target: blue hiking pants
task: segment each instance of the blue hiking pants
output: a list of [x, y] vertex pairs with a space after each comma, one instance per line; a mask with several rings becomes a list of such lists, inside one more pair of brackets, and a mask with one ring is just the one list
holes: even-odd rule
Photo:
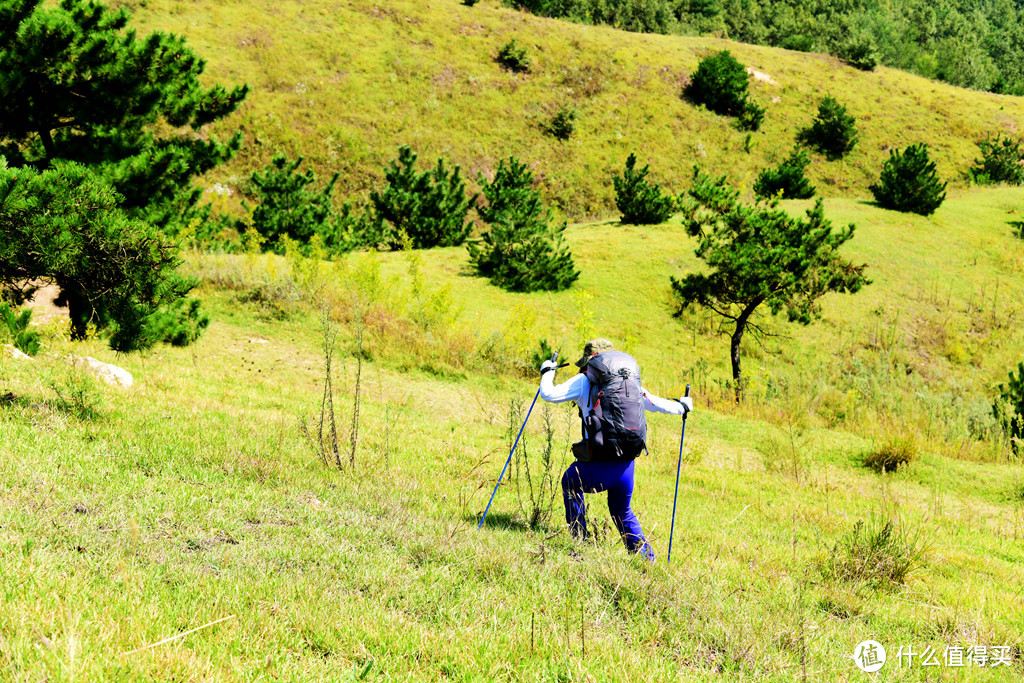
[[576, 462], [567, 468], [561, 480], [567, 523], [573, 536], [587, 538], [584, 493], [608, 492], [608, 509], [628, 551], [639, 554], [650, 561], [654, 561], [654, 555], [644, 536], [639, 522], [630, 505], [634, 486], [634, 462]]

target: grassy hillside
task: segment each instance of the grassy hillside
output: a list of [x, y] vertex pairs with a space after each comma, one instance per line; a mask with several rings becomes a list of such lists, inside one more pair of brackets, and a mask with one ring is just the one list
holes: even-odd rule
[[[146, 0], [128, 3], [143, 30], [161, 29], [181, 33], [207, 60], [210, 81], [251, 84], [252, 94], [226, 126], [244, 129], [247, 141], [241, 156], [210, 178], [234, 188], [277, 151], [304, 156], [323, 174], [341, 171], [340, 195], [360, 199], [382, 178], [381, 170], [402, 143], [413, 146], [426, 164], [443, 155], [461, 165], [474, 179], [478, 170], [487, 174], [501, 157], [513, 154], [534, 166], [546, 196], [574, 220], [615, 214], [610, 180], [632, 150], [652, 166], [652, 176], [675, 192], [684, 188], [696, 163], [750, 188], [759, 169], [786, 156], [798, 129], [810, 123], [820, 96], [832, 92], [858, 120], [861, 141], [848, 160], [831, 164], [817, 158], [809, 173], [824, 195], [865, 197], [891, 147], [926, 141], [932, 148], [942, 176], [956, 180], [978, 155], [974, 142], [991, 132], [1014, 132], [1024, 116], [1024, 103], [1018, 98], [967, 91], [887, 68], [862, 73], [829, 57], [709, 39], [633, 34], [536, 17], [500, 7], [492, 0], [468, 8], [455, 0], [432, 2], [252, 2]], [[729, 48], [743, 63], [769, 76], [773, 81], [750, 80], [754, 99], [768, 108], [764, 128], [747, 139], [730, 120], [693, 107], [680, 98], [681, 89], [703, 54]], [[513, 76], [493, 61], [499, 48], [513, 37], [528, 47], [534, 66], [529, 74]], [[579, 108], [579, 133], [564, 144], [542, 133], [541, 128], [563, 104]]]
[[[1020, 120], [1020, 101], [958, 90], [892, 71], [856, 73], [827, 58], [728, 44], [739, 57], [778, 81], [754, 86], [770, 117], [748, 153], [730, 123], [682, 103], [677, 91], [701, 54], [726, 42], [628, 34], [537, 19], [484, 3], [188, 4], [148, 0], [135, 8], [142, 25], [181, 31], [209, 59], [212, 80], [250, 82], [255, 92], [235, 120], [252, 144], [215, 179], [233, 186], [277, 149], [306, 155], [322, 170], [342, 170], [348, 192], [363, 193], [400, 142], [484, 171], [498, 156], [513, 153], [536, 164], [546, 192], [573, 216], [611, 216], [609, 175], [633, 149], [653, 162], [659, 179], [681, 188], [695, 160], [749, 185], [758, 167], [785, 152], [820, 92], [831, 90], [862, 120], [861, 143], [849, 162], [814, 165], [831, 220], [858, 226], [843, 255], [867, 265], [872, 284], [855, 296], [828, 296], [821, 321], [807, 329], [765, 316], [758, 321], [776, 336], [743, 346], [751, 387], [742, 407], [729, 399], [726, 341], [711, 315], [672, 316], [668, 279], [697, 266], [691, 241], [675, 223], [638, 229], [607, 220], [571, 225], [565, 235], [583, 275], [568, 292], [518, 295], [495, 288], [470, 270], [464, 248], [397, 253], [357, 252], [329, 264], [302, 257], [188, 252], [184, 269], [197, 277], [214, 322], [196, 345], [116, 357], [100, 338], [71, 343], [59, 318], [43, 328], [44, 353], [31, 363], [0, 353], [0, 680], [362, 680], [815, 681], [863, 680], [850, 657], [868, 637], [884, 643], [891, 659], [877, 680], [1019, 681], [1023, 675], [1024, 476], [990, 414], [995, 387], [1023, 357], [1024, 241], [1011, 233], [1022, 209], [1019, 188], [957, 189], [930, 219], [883, 211], [862, 199], [889, 145], [928, 139], [948, 176], [974, 155], [972, 138]], [[544, 338], [571, 359], [585, 339], [601, 334], [638, 357], [649, 389], [673, 397], [692, 383], [697, 409], [688, 422], [671, 565], [665, 563], [680, 425], [677, 418], [650, 416], [650, 455], [639, 459], [634, 506], [660, 560], [644, 567], [625, 554], [598, 495], [588, 499], [595, 542], [575, 544], [565, 533], [556, 486], [578, 424], [570, 406], [536, 407], [521, 450], [481, 532], [475, 527], [536, 384], [531, 356]], [[339, 472], [322, 463], [304, 435], [323, 397], [322, 317], [340, 330], [334, 375], [341, 455], [352, 449], [354, 395], [361, 395], [354, 467]], [[961, 668], [899, 667], [898, 649], [1009, 646], [1010, 666]], [[582, 111], [580, 137], [566, 145], [541, 136], [538, 126], [554, 107], [575, 98]], [[537, 72], [515, 81], [490, 61], [498, 46], [513, 36], [533, 47]], [[73, 353], [125, 366], [136, 379], [131, 390], [108, 387], [67, 363]], [[903, 440], [914, 461], [885, 475], [863, 467], [864, 456]], [[875, 532], [896, 519], [893, 541], [861, 563], [859, 521]], [[598, 72], [603, 89], [586, 98], [564, 81]], [[540, 458], [549, 431], [554, 445], [553, 490]], [[534, 498], [548, 520], [529, 528]]]
[[[854, 680], [860, 677], [850, 658], [857, 643], [873, 637], [890, 650], [883, 680], [924, 680], [932, 669], [896, 667], [898, 647], [1011, 646], [1011, 667], [944, 669], [944, 680], [1013, 681], [1024, 675], [1020, 629], [1024, 480], [996, 442], [975, 442], [966, 419], [1024, 345], [1017, 329], [1024, 244], [1008, 235], [1016, 194], [995, 189], [950, 200], [931, 221], [892, 214], [852, 200], [830, 201], [829, 214], [862, 225], [847, 255], [870, 262], [874, 283], [859, 296], [828, 300], [823, 323], [805, 330], [774, 324], [791, 338], [748, 364], [760, 379], [750, 404], [737, 410], [714, 381], [725, 369], [725, 344], [706, 320], [671, 321], [664, 306], [667, 276], [692, 262], [690, 245], [671, 224], [641, 231], [605, 224], [572, 227], [566, 235], [585, 272], [579, 288], [557, 295], [511, 296], [468, 274], [458, 248], [422, 254], [356, 254], [322, 274], [343, 290], [332, 311], [343, 322], [360, 296], [369, 321], [356, 468], [340, 474], [324, 466], [302, 437], [300, 423], [316, 413], [323, 374], [316, 309], [295, 294], [312, 264], [262, 256], [192, 256], [189, 267], [207, 279], [203, 292], [216, 322], [194, 347], [117, 358], [99, 340], [70, 344], [53, 325], [45, 335], [47, 354], [31, 364], [0, 355], [0, 527], [0, 671], [10, 680], [254, 680], [523, 680]], [[647, 387], [669, 396], [691, 381], [699, 406], [688, 424], [672, 565], [664, 564], [680, 423], [665, 416], [651, 416], [651, 455], [640, 460], [634, 504], [660, 560], [648, 569], [628, 559], [608, 522], [602, 495], [589, 497], [597, 543], [576, 546], [565, 535], [556, 498], [549, 523], [533, 531], [523, 525], [527, 484], [520, 460], [499, 493], [484, 531], [474, 528], [508, 448], [509, 401], [529, 402], [536, 380], [514, 380], [485, 348], [500, 341], [502, 354], [521, 354], [542, 335], [562, 342], [566, 357], [593, 331], [609, 335], [640, 358]], [[857, 520], [877, 528], [890, 517], [902, 520], [898, 540], [925, 551], [904, 585], [844, 578], [840, 569]], [[525, 443], [536, 486], [546, 413], [555, 432], [555, 477], [565, 464], [576, 415], [570, 407], [536, 408]], [[896, 473], [877, 475], [860, 463], [889, 433], [918, 435], [917, 461]], [[105, 387], [68, 367], [65, 354], [92, 355], [125, 366], [137, 379], [131, 391]], [[347, 451], [356, 361], [345, 353], [336, 360], [342, 451]], [[402, 336], [402, 310], [416, 323], [417, 347]], [[353, 348], [353, 323], [342, 325], [342, 349]], [[425, 362], [443, 344], [449, 356]]]

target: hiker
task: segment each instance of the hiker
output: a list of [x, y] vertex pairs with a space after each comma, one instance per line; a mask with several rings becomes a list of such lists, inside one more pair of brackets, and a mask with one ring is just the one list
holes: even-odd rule
[[583, 355], [576, 363], [580, 373], [557, 387], [552, 383], [556, 362], [546, 361], [541, 366], [540, 396], [546, 401], [554, 403], [574, 401], [578, 407], [582, 421], [583, 439], [572, 447], [576, 461], [566, 469], [561, 480], [567, 523], [574, 537], [588, 538], [583, 494], [607, 491], [609, 511], [628, 551], [653, 561], [655, 557], [630, 506], [634, 485], [634, 461], [646, 448], [646, 422], [644, 411], [681, 415], [693, 409], [690, 397], [670, 400], [655, 396], [641, 387], [639, 367], [634, 359], [626, 353], [614, 350], [612, 341], [600, 338], [586, 343]]

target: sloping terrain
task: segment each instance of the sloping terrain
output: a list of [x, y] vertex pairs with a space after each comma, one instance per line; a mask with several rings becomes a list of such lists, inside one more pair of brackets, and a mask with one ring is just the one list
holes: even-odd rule
[[[710, 39], [637, 34], [540, 18], [500, 7], [488, 0], [469, 8], [457, 2], [369, 1], [251, 2], [148, 0], [131, 4], [140, 30], [166, 30], [182, 34], [207, 61], [210, 81], [250, 84], [253, 94], [226, 126], [243, 128], [247, 144], [237, 160], [211, 177], [234, 189], [277, 151], [304, 156], [324, 178], [340, 171], [339, 195], [359, 201], [383, 178], [382, 170], [401, 144], [411, 144], [426, 167], [442, 155], [462, 166], [470, 179], [492, 170], [498, 159], [513, 154], [534, 167], [546, 196], [572, 220], [615, 215], [611, 181], [631, 151], [652, 167], [653, 177], [675, 193], [685, 188], [695, 163], [749, 188], [760, 169], [787, 156], [797, 130], [811, 123], [820, 97], [831, 92], [857, 118], [861, 141], [847, 160], [830, 164], [819, 157], [808, 172], [823, 194], [866, 197], [890, 148], [927, 141], [943, 177], [957, 181], [978, 154], [975, 142], [997, 132], [1016, 132], [1024, 116], [1022, 99], [963, 90], [885, 67], [866, 74], [829, 57]], [[750, 79], [753, 98], [767, 109], [764, 127], [748, 139], [728, 119], [694, 107], [681, 99], [681, 89], [703, 55], [728, 48], [739, 60], [772, 80]], [[511, 74], [494, 61], [499, 48], [513, 38], [526, 47], [533, 66], [528, 74]], [[578, 133], [565, 143], [544, 134], [543, 127], [562, 105], [578, 110]]]
[[[1012, 234], [1022, 208], [1019, 188], [957, 189], [930, 219], [884, 211], [862, 199], [888, 145], [927, 139], [948, 176], [974, 156], [973, 139], [991, 129], [1011, 129], [1022, 113], [1020, 101], [958, 90], [889, 70], [864, 75], [825, 58], [714, 41], [635, 35], [532, 18], [484, 2], [473, 8], [451, 3], [147, 3], [134, 8], [143, 25], [181, 31], [209, 59], [211, 79], [255, 86], [235, 124], [247, 128], [248, 151], [211, 179], [234, 187], [277, 148], [308, 156], [321, 171], [342, 170], [348, 191], [365, 192], [400, 142], [482, 171], [509, 152], [535, 163], [547, 194], [573, 216], [600, 215], [603, 221], [571, 225], [565, 235], [583, 275], [571, 290], [554, 294], [509, 294], [470, 272], [464, 247], [401, 253], [356, 252], [330, 265], [273, 256], [188, 253], [185, 269], [204, 280], [199, 292], [214, 320], [194, 346], [117, 357], [100, 338], [72, 344], [58, 318], [42, 326], [44, 352], [33, 362], [0, 355], [0, 678], [13, 680], [332, 680], [855, 681], [864, 677], [851, 660], [858, 642], [878, 639], [890, 654], [879, 681], [935, 680], [939, 669], [897, 662], [899, 649], [1007, 647], [1008, 666], [941, 667], [942, 681], [1019, 681], [1023, 675], [1024, 477], [990, 412], [996, 386], [1023, 356], [1024, 241]], [[610, 174], [633, 148], [651, 161], [659, 178], [681, 190], [695, 160], [748, 184], [763, 163], [785, 151], [821, 91], [845, 100], [862, 122], [862, 141], [849, 162], [813, 165], [831, 220], [858, 226], [843, 255], [867, 265], [872, 284], [855, 296], [826, 296], [822, 320], [806, 329], [764, 316], [760, 321], [775, 336], [743, 346], [751, 387], [742, 407], [730, 400], [726, 340], [710, 314], [673, 317], [667, 278], [697, 266], [692, 243], [676, 223], [642, 228], [617, 225], [611, 205]], [[537, 381], [521, 372], [544, 338], [569, 358], [598, 334], [638, 357], [646, 388], [671, 397], [691, 383], [697, 406], [687, 425], [671, 564], [665, 563], [681, 427], [677, 418], [651, 416], [650, 455], [639, 459], [634, 505], [659, 561], [644, 567], [624, 553], [599, 494], [588, 499], [595, 542], [574, 544], [563, 529], [558, 481], [578, 425], [571, 406], [535, 407], [520, 452], [482, 530], [475, 528]], [[752, 137], [751, 152], [728, 122], [681, 102], [677, 91], [703, 51], [725, 46], [779, 84], [754, 83], [755, 97], [770, 104], [766, 132]], [[318, 422], [324, 375], [321, 310], [337, 321], [336, 420], [344, 472], [323, 464], [306, 435]], [[565, 145], [538, 132], [549, 109], [577, 96], [581, 112], [579, 136]], [[491, 61], [496, 48], [513, 36], [532, 47], [535, 73], [515, 80]], [[68, 355], [95, 356], [132, 372], [132, 390], [107, 386], [68, 364]], [[885, 475], [863, 467], [864, 456], [908, 439], [913, 462]], [[583, 98], [563, 80], [598, 64], [604, 89]], [[897, 520], [865, 561], [862, 530], [879, 531]], [[540, 456], [549, 432], [555, 449], [548, 478]], [[526, 524], [535, 506], [550, 517], [534, 529]], [[352, 401], [361, 396], [355, 440]], [[361, 366], [353, 353], [364, 333]]]

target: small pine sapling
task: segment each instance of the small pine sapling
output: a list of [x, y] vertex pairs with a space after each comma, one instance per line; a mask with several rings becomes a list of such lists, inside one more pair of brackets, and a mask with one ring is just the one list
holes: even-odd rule
[[365, 221], [361, 221], [362, 232], [361, 240], [369, 244], [383, 244], [394, 250], [400, 250], [407, 244], [416, 249], [459, 245], [464, 242], [472, 227], [472, 222], [466, 222], [466, 217], [478, 195], [467, 196], [460, 168], [456, 165], [450, 169], [442, 157], [431, 171], [421, 172], [416, 170], [417, 155], [407, 146], [401, 146], [398, 157], [385, 170], [386, 187], [381, 191], [374, 191], [370, 193], [371, 212]]
[[38, 333], [28, 328], [32, 313], [31, 308], [24, 308], [19, 311], [13, 308], [6, 302], [0, 301], [0, 338], [10, 342], [15, 348], [29, 356], [36, 356], [40, 349], [40, 338]]
[[514, 39], [512, 39], [501, 47], [498, 52], [496, 60], [503, 67], [514, 73], [524, 73], [530, 70], [531, 64], [526, 47], [521, 45]]
[[288, 237], [306, 248], [315, 234], [334, 252], [345, 251], [352, 246], [343, 239], [344, 224], [352, 221], [350, 206], [346, 204], [340, 215], [334, 208], [332, 200], [333, 190], [340, 174], [336, 172], [321, 190], [313, 190], [317, 177], [311, 168], [302, 173], [297, 171], [303, 160], [302, 156], [290, 162], [284, 154], [278, 154], [261, 170], [250, 175], [250, 185], [259, 202], [252, 214], [252, 227], [264, 237], [264, 246], [283, 252], [282, 237]]
[[816, 191], [805, 175], [805, 171], [810, 162], [810, 158], [804, 150], [798, 147], [794, 147], [789, 156], [776, 168], [763, 170], [759, 175], [753, 187], [754, 193], [759, 197], [767, 199], [774, 197], [786, 199], [805, 199], [813, 197]]
[[827, 159], [834, 161], [843, 158], [855, 147], [858, 137], [855, 118], [847, 113], [846, 108], [828, 94], [819, 102], [818, 111], [812, 124], [798, 133], [797, 140], [825, 155]]
[[637, 225], [663, 224], [675, 211], [675, 200], [673, 196], [663, 194], [660, 187], [645, 180], [649, 170], [648, 164], [641, 169], [636, 168], [637, 160], [635, 154], [631, 153], [627, 159], [622, 177], [616, 175], [613, 179], [617, 207], [621, 213], [620, 221], [624, 224]]
[[1010, 440], [1011, 447], [1014, 453], [1024, 452], [1024, 362], [1018, 363], [1017, 376], [1011, 370], [1008, 375], [1008, 382], [998, 386], [999, 394], [993, 404], [993, 414]]
[[911, 212], [926, 216], [931, 214], [944, 202], [946, 182], [940, 181], [936, 169], [935, 163], [929, 159], [927, 147], [923, 142], [907, 147], [905, 151], [891, 150], [889, 159], [884, 163], [879, 181], [869, 187], [877, 203], [884, 208], [905, 212]]
[[1005, 183], [1013, 185], [1024, 185], [1024, 143], [1019, 139], [1001, 134], [989, 136], [977, 143], [982, 156], [975, 160], [975, 165], [969, 173], [977, 184], [995, 183]]
[[703, 105], [717, 114], [728, 116], [737, 117], [737, 125], [741, 130], [754, 131], [759, 129], [765, 114], [765, 109], [750, 100], [748, 91], [749, 77], [745, 67], [726, 50], [702, 59], [696, 71], [691, 75], [690, 82], [684, 89], [683, 96], [692, 103]]
[[745, 131], [755, 131], [759, 130], [765, 115], [766, 109], [749, 99], [746, 99], [743, 110], [739, 116], [737, 122], [739, 129]]
[[544, 132], [560, 140], [565, 141], [572, 137], [576, 133], [577, 119], [577, 111], [574, 107], [568, 106], [561, 106], [544, 128]]
[[702, 104], [715, 113], [728, 116], [740, 116], [746, 108], [749, 78], [745, 68], [729, 51], [724, 50], [701, 60], [696, 70], [690, 77], [690, 83], [684, 88], [684, 97], [696, 104]]
[[544, 213], [539, 193], [533, 186], [533, 177], [528, 168], [514, 157], [499, 162], [493, 181], [479, 175], [479, 181], [487, 204], [478, 208], [478, 213], [489, 228], [478, 240], [467, 244], [470, 258], [480, 273], [490, 278], [493, 284], [511, 291], [550, 291], [568, 288], [578, 277], [570, 251], [563, 241], [564, 221], [561, 226], [553, 224], [550, 211]]

